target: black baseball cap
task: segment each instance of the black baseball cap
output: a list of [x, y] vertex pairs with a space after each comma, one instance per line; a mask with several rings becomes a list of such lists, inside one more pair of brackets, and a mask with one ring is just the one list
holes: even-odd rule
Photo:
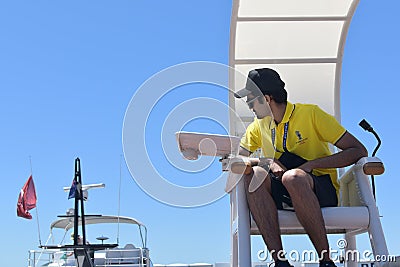
[[233, 94], [237, 98], [241, 98], [246, 96], [250, 94], [256, 95], [260, 95], [260, 90], [263, 95], [274, 95], [275, 93], [279, 93], [283, 91], [286, 93], [285, 87], [285, 83], [281, 79], [279, 74], [275, 70], [268, 68], [263, 68], [259, 69], [256, 69], [249, 71], [246, 83], [246, 87]]

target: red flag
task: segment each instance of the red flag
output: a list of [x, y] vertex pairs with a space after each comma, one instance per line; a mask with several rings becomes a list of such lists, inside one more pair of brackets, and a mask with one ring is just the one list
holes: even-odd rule
[[28, 219], [32, 219], [32, 215], [28, 211], [36, 207], [36, 201], [37, 201], [34, 183], [33, 180], [32, 175], [31, 175], [26, 182], [21, 190], [19, 194], [17, 206], [17, 216], [22, 217]]

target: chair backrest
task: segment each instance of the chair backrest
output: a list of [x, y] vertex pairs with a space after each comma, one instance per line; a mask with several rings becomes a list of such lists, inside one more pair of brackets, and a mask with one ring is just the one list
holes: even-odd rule
[[[316, 0], [286, 0], [282, 1], [270, 0], [234, 0], [231, 21], [230, 52], [229, 65], [244, 74], [242, 75], [232, 72], [229, 79], [230, 89], [236, 91], [244, 87], [247, 74], [249, 70], [262, 67], [269, 67], [278, 71], [286, 85], [289, 101], [316, 104], [329, 113], [333, 115], [340, 121], [340, 85], [343, 50], [348, 29], [353, 14], [359, 1], [355, 0], [328, 0], [324, 1]], [[231, 93], [229, 101], [230, 106], [238, 116], [231, 114], [230, 121], [230, 135], [242, 136], [244, 129], [242, 123], [248, 124], [253, 120], [253, 116], [243, 101], [235, 99]]]

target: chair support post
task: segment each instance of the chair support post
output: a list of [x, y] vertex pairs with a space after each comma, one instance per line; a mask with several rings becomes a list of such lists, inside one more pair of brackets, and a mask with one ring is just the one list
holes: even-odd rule
[[[368, 176], [361, 171], [355, 171], [354, 174], [356, 177], [361, 195], [366, 196], [370, 196], [364, 198], [365, 205], [367, 206], [370, 214], [370, 222], [368, 230], [369, 237], [374, 256], [380, 255], [378, 256], [385, 256], [389, 255], [383, 230], [381, 224], [378, 210], [376, 205], [375, 200], [372, 196], [372, 192], [369, 183]], [[378, 261], [375, 266], [382, 266]]]
[[[242, 179], [231, 193], [231, 207], [233, 209], [231, 214], [236, 214], [236, 216], [232, 216], [231, 221], [232, 232], [231, 236], [232, 252], [231, 267], [251, 267], [251, 253], [250, 230], [250, 219], [249, 208], [248, 208], [244, 182]], [[232, 201], [236, 199], [236, 201]]]
[[[356, 236], [352, 234], [348, 233], [346, 233], [345, 236], [346, 243], [345, 252], [345, 266], [348, 267], [357, 267], [358, 265], [358, 260], [356, 257], [356, 256], [357, 255], [350, 252], [352, 251], [356, 252], [357, 247], [356, 244]], [[350, 256], [354, 256], [355, 258], [349, 258]]]

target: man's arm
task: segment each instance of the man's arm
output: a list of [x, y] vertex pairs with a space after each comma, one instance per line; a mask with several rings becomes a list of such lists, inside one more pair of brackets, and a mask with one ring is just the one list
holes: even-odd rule
[[[268, 165], [271, 170], [275, 175], [280, 177], [286, 170], [286, 169], [279, 161], [272, 158], [248, 158], [247, 161], [248, 162], [246, 165], [245, 170], [238, 168], [236, 172], [235, 170], [234, 172], [239, 173], [249, 174], [251, 171], [251, 167], [258, 166], [263, 166]], [[240, 146], [239, 151], [239, 155], [247, 157], [251, 155], [251, 152], [246, 149]]]
[[368, 152], [362, 143], [350, 133], [346, 132], [336, 143], [335, 146], [342, 150], [339, 152], [329, 156], [309, 161], [298, 168], [305, 170], [303, 171], [309, 172], [314, 169], [319, 168], [339, 168], [348, 166], [358, 161], [360, 158], [368, 156]]
[[248, 157], [252, 154], [251, 153], [250, 151], [246, 149], [241, 146], [239, 148], [239, 155], [243, 156]]

